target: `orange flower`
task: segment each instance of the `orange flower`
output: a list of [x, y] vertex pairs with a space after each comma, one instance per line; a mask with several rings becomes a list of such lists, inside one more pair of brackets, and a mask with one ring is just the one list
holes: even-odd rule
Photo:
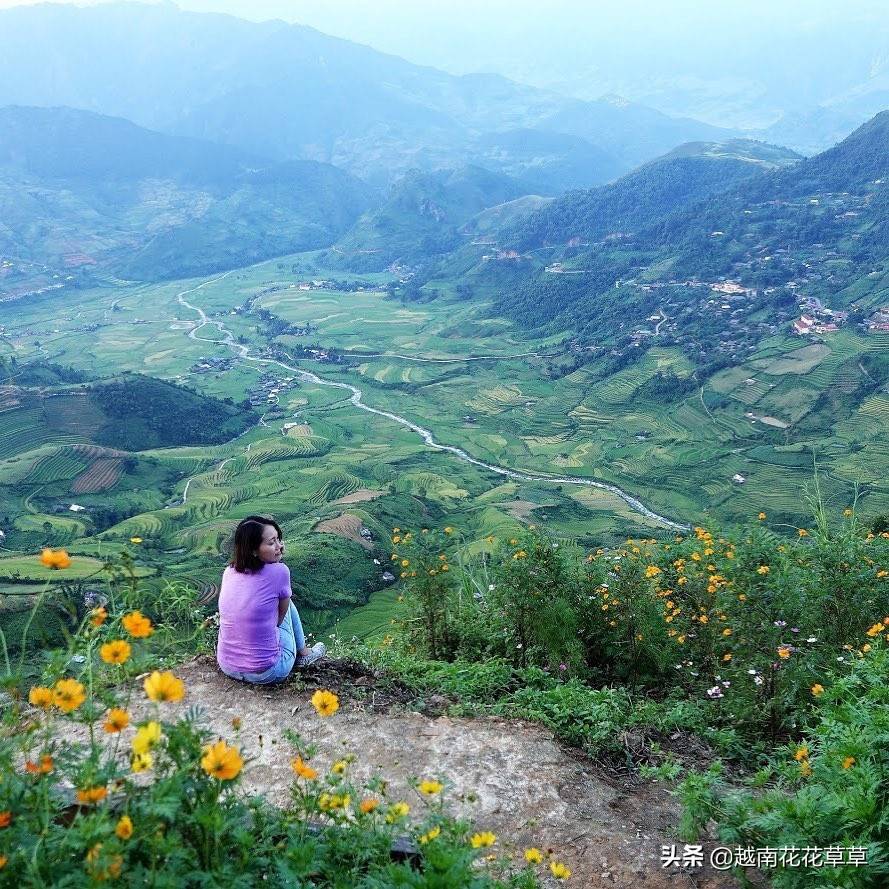
[[842, 765], [842, 769], [846, 770], [850, 769], [856, 762], [856, 758], [852, 756], [848, 756], [844, 758]]
[[311, 703], [321, 717], [326, 717], [332, 715], [339, 709], [339, 699], [335, 694], [327, 690], [318, 689], [313, 695], [311, 699]]
[[38, 707], [45, 710], [52, 706], [54, 699], [53, 691], [49, 688], [41, 686], [31, 687], [29, 694], [29, 703], [33, 706]]
[[317, 770], [308, 765], [299, 755], [291, 761], [291, 766], [293, 770], [298, 776], [307, 780], [312, 780], [316, 779], [318, 774]]
[[10, 825], [12, 818], [12, 813], [8, 810], [0, 812], [0, 828], [6, 828]]
[[115, 829], [115, 834], [122, 840], [127, 840], [133, 835], [133, 824], [131, 818], [127, 815], [123, 815], [118, 822]]
[[144, 689], [149, 699], [155, 702], [174, 702], [179, 701], [185, 696], [185, 687], [183, 681], [174, 676], [170, 671], [161, 672], [155, 671], [144, 681]]
[[93, 627], [99, 627], [103, 625], [107, 618], [108, 614], [104, 606], [100, 606], [90, 611], [90, 622]]
[[25, 762], [24, 768], [27, 773], [39, 775], [48, 774], [54, 770], [54, 761], [52, 756], [48, 755], [43, 755], [38, 763], [29, 760]]
[[76, 795], [78, 802], [83, 805], [93, 805], [98, 803], [105, 799], [107, 795], [107, 787], [99, 786], [82, 789], [78, 789]]
[[111, 708], [106, 714], [106, 720], [103, 726], [105, 732], [111, 734], [120, 732], [129, 725], [130, 718], [129, 714], [126, 710], [118, 708]]
[[819, 683], [815, 683], [811, 688], [811, 694], [816, 697], [819, 697], [824, 691], [824, 687]]
[[83, 685], [72, 678], [65, 678], [60, 680], [55, 684], [53, 692], [55, 705], [64, 712], [69, 713], [81, 706], [86, 698], [86, 693]]
[[201, 766], [208, 775], [222, 781], [233, 780], [240, 772], [243, 766], [243, 760], [238, 750], [229, 746], [224, 740], [220, 740], [214, 744], [207, 746], [204, 751], [204, 755], [201, 760]]
[[780, 646], [777, 650], [778, 657], [782, 659], [786, 659], [790, 658], [791, 654], [791, 649], [787, 646]]
[[808, 759], [809, 755], [809, 751], [808, 746], [804, 744], [797, 748], [794, 754], [794, 758], [797, 762], [801, 762]]
[[123, 640], [115, 640], [104, 644], [100, 648], [100, 655], [103, 661], [109, 664], [121, 665], [127, 661], [131, 654], [131, 647], [129, 643]]
[[65, 549], [55, 550], [44, 548], [40, 557], [40, 560], [43, 565], [51, 569], [57, 570], [65, 569], [71, 566], [72, 561]]
[[149, 636], [153, 633], [152, 623], [150, 619], [142, 615], [141, 611], [137, 610], [124, 615], [122, 619], [122, 623], [126, 631], [135, 638], [145, 638]]
[[375, 798], [366, 798], [359, 803], [359, 811], [363, 814], [369, 814], [378, 808], [380, 801]]

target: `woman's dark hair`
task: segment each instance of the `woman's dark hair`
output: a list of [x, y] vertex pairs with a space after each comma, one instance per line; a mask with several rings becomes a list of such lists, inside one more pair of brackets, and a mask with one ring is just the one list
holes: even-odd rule
[[283, 533], [279, 525], [272, 519], [260, 516], [249, 516], [241, 521], [236, 528], [234, 536], [233, 553], [230, 564], [238, 573], [259, 570], [264, 564], [255, 552], [262, 542], [265, 527], [270, 526], [275, 527], [279, 538], [283, 540]]

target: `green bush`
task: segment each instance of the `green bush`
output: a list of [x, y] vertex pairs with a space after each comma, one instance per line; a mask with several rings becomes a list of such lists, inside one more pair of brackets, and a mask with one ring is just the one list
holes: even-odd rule
[[889, 882], [889, 646], [875, 633], [871, 649], [819, 694], [808, 727], [801, 740], [780, 750], [750, 783], [757, 785], [772, 781], [766, 790], [737, 790], [727, 785], [718, 770], [689, 776], [680, 787], [685, 809], [684, 825], [690, 837], [711, 819], [717, 820], [720, 839], [727, 844], [757, 847], [865, 847], [869, 854], [867, 867], [780, 868], [770, 875], [775, 889], [809, 889], [813, 887], [883, 887]]

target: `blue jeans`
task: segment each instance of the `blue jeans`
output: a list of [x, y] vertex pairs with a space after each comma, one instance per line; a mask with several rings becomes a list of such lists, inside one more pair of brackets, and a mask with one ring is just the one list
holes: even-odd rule
[[281, 681], [287, 678], [293, 668], [297, 652], [305, 647], [305, 636], [299, 615], [295, 606], [291, 601], [287, 613], [278, 627], [281, 652], [278, 661], [264, 671], [257, 673], [244, 673], [228, 670], [220, 665], [220, 669], [231, 678], [255, 684], [267, 684]]

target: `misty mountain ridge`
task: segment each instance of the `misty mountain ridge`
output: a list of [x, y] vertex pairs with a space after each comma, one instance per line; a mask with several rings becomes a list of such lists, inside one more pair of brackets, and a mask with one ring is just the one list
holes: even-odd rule
[[[129, 119], [146, 128], [230, 145], [247, 153], [278, 160], [309, 159], [331, 163], [373, 183], [387, 183], [411, 168], [432, 169], [478, 162], [496, 171], [532, 180], [549, 191], [606, 181], [686, 140], [722, 140], [736, 134], [689, 119], [675, 119], [632, 103], [584, 102], [516, 83], [496, 75], [453, 76], [303, 27], [276, 21], [255, 24], [227, 16], [183, 12], [168, 6], [111, 4], [87, 8], [46, 5], [13, 8], [0, 12], [5, 51], [0, 60], [0, 105], [69, 106]], [[518, 133], [535, 131], [533, 147]]]

